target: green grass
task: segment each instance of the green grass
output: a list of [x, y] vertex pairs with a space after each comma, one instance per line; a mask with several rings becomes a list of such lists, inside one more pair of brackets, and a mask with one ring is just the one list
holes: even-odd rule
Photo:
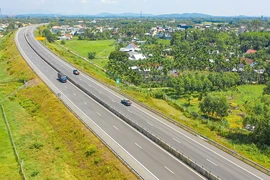
[[89, 52], [96, 52], [96, 56], [95, 59], [91, 60], [92, 61], [96, 64], [104, 68], [108, 61], [108, 56], [109, 56], [111, 52], [115, 50], [114, 41], [115, 40], [100, 40], [96, 41], [80, 40], [69, 40], [71, 41], [66, 41], [66, 43], [64, 46], [81, 55], [87, 58]]
[[[7, 60], [19, 54], [13, 41], [14, 35], [11, 35], [4, 43], [5, 49], [0, 50], [0, 78], [9, 78], [16, 81], [11, 81], [0, 85], [0, 96], [1, 100], [22, 85], [23, 79], [29, 80], [30, 86], [18, 92], [3, 103], [10, 125], [20, 158], [24, 160], [24, 170], [28, 179], [93, 179], [97, 180], [110, 179], [137, 179], [126, 166], [112, 154], [105, 145], [74, 116], [32, 71], [26, 63], [20, 56], [8, 63]], [[20, 179], [18, 165], [15, 160], [15, 158], [1, 115], [0, 120], [0, 179]]]
[[165, 45], [170, 45], [170, 40], [160, 39], [158, 39], [157, 42]]
[[3, 117], [2, 110], [0, 113], [0, 157], [0, 179], [4, 179], [7, 177], [9, 177], [11, 179], [20, 179], [19, 168], [19, 166], [16, 160], [12, 145], [9, 136], [8, 131], [6, 126], [5, 121]]

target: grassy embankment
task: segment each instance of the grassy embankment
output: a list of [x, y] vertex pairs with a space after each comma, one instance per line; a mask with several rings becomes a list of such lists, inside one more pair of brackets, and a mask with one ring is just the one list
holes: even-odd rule
[[[61, 102], [35, 74], [26, 63], [19, 54], [13, 40], [15, 34], [13, 34], [1, 43], [0, 54], [0, 101], [23, 85], [23, 80], [27, 80], [29, 83], [28, 87], [19, 91], [13, 96], [3, 102], [20, 158], [24, 160], [24, 170], [28, 179], [100, 179], [137, 179], [131, 171], [123, 165], [104, 144], [77, 119]], [[0, 114], [0, 155], [0, 179], [20, 179], [19, 168], [14, 155], [2, 114]]]
[[[177, 121], [192, 128], [198, 132], [219, 143], [231, 149], [264, 166], [270, 169], [270, 157], [269, 148], [260, 148], [253, 144], [237, 137], [237, 135], [227, 136], [227, 138], [220, 136], [216, 127], [219, 127], [218, 123], [213, 122], [203, 123], [199, 120], [190, 119], [185, 116], [183, 112], [173, 107], [167, 102], [163, 100], [153, 98], [148, 95], [149, 91], [144, 94], [145, 90], [128, 87], [120, 85], [121, 90], [151, 107], [156, 109], [173, 118]], [[238, 115], [246, 112], [244, 105], [247, 100], [255, 99], [260, 97], [263, 87], [262, 85], [245, 85], [237, 87], [238, 91], [217, 92], [213, 92], [223, 94], [229, 98], [233, 92], [234, 96], [234, 99], [229, 100], [231, 107], [235, 107], [227, 118], [232, 128], [240, 129], [242, 125], [242, 118]], [[55, 53], [63, 57], [71, 63], [75, 64], [78, 68], [82, 67], [81, 64], [83, 64], [84, 70], [90, 74], [105, 82], [109, 82], [110, 84], [115, 85], [115, 82], [109, 79], [107, 75], [90, 64], [81, 59], [76, 57], [54, 43], [52, 44], [47, 44]], [[88, 55], [85, 53], [93, 51], [99, 53], [95, 45], [100, 41], [81, 41], [75, 40], [73, 41], [67, 41], [65, 46], [81, 55]], [[189, 111], [199, 112], [198, 103], [199, 103], [198, 98], [193, 98], [190, 102], [190, 106], [186, 107]], [[183, 98], [177, 100], [182, 106], [186, 106], [187, 100]], [[101, 45], [105, 46], [99, 50], [109, 48], [110, 44], [105, 45], [101, 40]]]

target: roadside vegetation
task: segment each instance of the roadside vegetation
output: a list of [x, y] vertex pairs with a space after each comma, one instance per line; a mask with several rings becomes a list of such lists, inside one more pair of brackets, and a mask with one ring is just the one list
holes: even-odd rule
[[[149, 22], [139, 23], [135, 20], [121, 23], [117, 20], [109, 23], [118, 29], [118, 34], [110, 38], [122, 41], [115, 44], [116, 51], [112, 49], [108, 56], [108, 60], [104, 59], [102, 66], [107, 71], [105, 72], [97, 68], [93, 64], [73, 55], [64, 48], [55, 43], [45, 44], [54, 52], [87, 73], [102, 81], [119, 88], [125, 93], [173, 118], [177, 121], [192, 128], [198, 132], [213, 140], [270, 169], [270, 156], [269, 137], [266, 132], [269, 128], [268, 119], [268, 92], [264, 90], [266, 84], [269, 79], [269, 32], [259, 32], [259, 26], [268, 26], [264, 22], [257, 20], [246, 21], [247, 26], [251, 32], [247, 32], [236, 35], [235, 30], [227, 31], [228, 23], [224, 22], [210, 24], [217, 29], [208, 29], [201, 31], [194, 29], [189, 29], [171, 34], [171, 40], [152, 38], [143, 34], [156, 25]], [[86, 58], [88, 52], [102, 53], [105, 47], [93, 49], [90, 44], [103, 44], [110, 39], [105, 33], [95, 38], [95, 29], [91, 26], [85, 35], [66, 42], [62, 45]], [[120, 47], [126, 47], [134, 37], [141, 40], [146, 40], [145, 44], [141, 45], [141, 51], [149, 58], [139, 61], [129, 61], [126, 54], [119, 52]], [[236, 29], [242, 22], [233, 21], [230, 26]], [[251, 48], [258, 52], [250, 55], [245, 52]], [[134, 71], [129, 67], [138, 66], [140, 71]], [[116, 85], [115, 79], [121, 79], [121, 84]], [[254, 64], [250, 65], [248, 61], [252, 57]], [[149, 73], [143, 71], [150, 68]], [[262, 136], [259, 132], [265, 132]], [[263, 75], [259, 73], [263, 70]], [[255, 129], [246, 127], [254, 127]]]
[[[3, 104], [11, 129], [18, 152], [21, 160], [24, 160], [24, 171], [28, 179], [103, 179], [138, 179], [119, 159], [117, 159], [114, 155], [100, 140], [75, 117], [34, 73], [22, 58], [16, 48], [14, 41], [14, 33], [5, 36], [7, 37], [0, 43], [0, 101], [4, 100]], [[14, 154], [2, 113], [0, 113], [0, 153], [0, 179], [20, 179], [19, 167]], [[20, 89], [24, 84], [27, 87]]]

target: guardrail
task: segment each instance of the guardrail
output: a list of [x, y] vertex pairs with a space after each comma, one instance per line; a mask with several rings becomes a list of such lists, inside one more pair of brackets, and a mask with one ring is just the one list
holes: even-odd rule
[[130, 125], [137, 130], [153, 141], [160, 146], [166, 150], [185, 163], [201, 174], [207, 178], [211, 180], [219, 180], [220, 178], [216, 176], [209, 171], [208, 171], [201, 166], [196, 163], [182, 153], [179, 152], [164, 141], [159, 138], [146, 129], [141, 126], [134, 121], [133, 121], [129, 118], [125, 116], [103, 101], [91, 93], [83, 87], [76, 82], [69, 78], [68, 79], [68, 80], [96, 101], [103, 106]]
[[[101, 138], [96, 132], [81, 119], [64, 101], [60, 98], [59, 99], [62, 103], [66, 105], [66, 106], [77, 118], [81, 120], [81, 121], [84, 125], [86, 127], [92, 131], [95, 135], [97, 137], [111, 150], [119, 160], [123, 162], [124, 165], [132, 171], [135, 175], [141, 179], [143, 179], [143, 177], [134, 169], [115, 151], [110, 147], [106, 141]], [[30, 45], [29, 41], [25, 38], [27, 42], [30, 46], [37, 54], [40, 57], [50, 66], [58, 72], [60, 71], [58, 70], [47, 61], [41, 56], [37, 53], [35, 49]], [[52, 88], [50, 86], [46, 86], [53, 92], [54, 92]], [[55, 93], [58, 97], [59, 97], [59, 94]], [[32, 68], [33, 72], [35, 70], [30, 66]], [[23, 179], [26, 180], [26, 178]], [[22, 171], [23, 173], [23, 170]]]
[[[182, 128], [183, 129], [196, 136], [199, 136], [203, 138], [209, 143], [227, 153], [248, 164], [262, 172], [268, 175], [270, 175], [270, 170], [254, 162], [249, 159], [230, 149], [210, 139], [203, 135], [188, 127], [173, 119], [154, 109], [142, 103], [136, 99], [122, 92], [122, 91], [115, 87], [107, 84], [101, 81], [95, 77], [90, 74], [87, 75], [89, 75], [94, 79], [105, 86], [111, 89], [124, 96], [148, 110], [154, 113], [172, 123], [177, 126]], [[54, 53], [57, 56], [62, 59], [61, 57]], [[64, 60], [65, 61], [70, 64], [68, 61]]]
[[[214, 146], [229, 154], [246, 163], [260, 171], [268, 175], [270, 175], [270, 170], [262, 166], [232, 150], [210, 139], [203, 135], [188, 127], [173, 119], [154, 109], [142, 103], [136, 99], [122, 92], [122, 91], [115, 87], [107, 84], [101, 81], [95, 77], [90, 74], [87, 75], [89, 75], [94, 79], [105, 86], [111, 89], [124, 96], [148, 110], [154, 113], [172, 123], [177, 126], [182, 128], [183, 129], [196, 136], [199, 136], [203, 138], [209, 143]], [[61, 57], [54, 53], [57, 56], [62, 59]], [[63, 61], [65, 61], [70, 64], [70, 63], [65, 60]]]
[[[154, 113], [165, 119], [179, 127], [180, 127], [185, 130], [194, 135], [199, 136], [203, 138], [209, 143], [229, 154], [246, 163], [259, 170], [264, 173], [268, 175], [270, 175], [270, 170], [254, 162], [232, 150], [212, 140], [201, 134], [173, 119], [154, 109], [140, 102], [134, 98], [124, 93], [117, 88], [113, 86], [107, 84], [98, 79], [90, 74], [87, 75], [89, 75], [94, 79], [105, 86], [109, 88], [130, 99], [141, 106]], [[69, 64], [72, 65], [67, 61], [53, 52], [52, 53]], [[59, 71], [55, 68], [43, 58], [40, 56], [43, 59], [52, 67], [57, 71]], [[178, 158], [175, 154], [177, 153], [173, 154]], [[38, 54], [35, 50], [34, 51]], [[75, 83], [74, 80], [73, 83]], [[33, 48], [31, 45], [30, 46]]]
[[264, 173], [268, 175], [270, 175], [270, 170], [252, 161], [236, 152], [214, 141], [201, 134], [173, 119], [154, 109], [149, 107], [133, 98], [133, 97], [126, 95], [120, 91], [118, 89], [117, 92], [127, 97], [136, 103], [161, 117], [178, 126], [196, 136], [199, 136], [203, 138], [209, 143], [220, 149], [229, 154], [246, 163], [259, 170]]
[[[71, 78], [67, 77], [70, 82], [72, 83], [92, 98], [97, 102], [123, 120], [137, 130], [153, 141], [160, 146], [169, 152], [182, 161], [201, 174], [207, 178], [211, 180], [219, 180], [219, 177], [216, 176], [209, 171], [208, 171], [201, 166], [196, 163], [182, 153], [179, 152], [168, 144], [160, 139], [150, 132], [142, 127], [138, 124], [125, 116], [94, 95], [80, 85], [76, 82], [71, 79]], [[32, 46], [27, 39], [28, 38], [25, 38], [29, 45], [37, 54], [39, 56], [50, 66], [58, 72], [60, 71], [55, 67], [43, 57], [40, 55], [38, 53]], [[123, 161], [128, 167], [132, 169], [133, 172], [136, 172], [137, 175], [142, 178], [137, 172], [133, 169], [116, 153], [117, 157]], [[88, 127], [92, 130], [89, 126], [85, 125]], [[73, 110], [70, 111], [74, 112]], [[99, 137], [96, 133], [95, 134]]]

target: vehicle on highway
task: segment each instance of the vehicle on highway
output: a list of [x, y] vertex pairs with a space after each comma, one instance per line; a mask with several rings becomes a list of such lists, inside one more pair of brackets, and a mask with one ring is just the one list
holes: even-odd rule
[[81, 73], [76, 69], [74, 70], [73, 71], [74, 76], [75, 75], [79, 75]]
[[63, 83], [66, 83], [67, 81], [67, 76], [61, 72], [58, 72], [58, 80]]
[[127, 106], [131, 106], [131, 104], [132, 104], [130, 100], [126, 99], [122, 99], [121, 102], [123, 104]]

